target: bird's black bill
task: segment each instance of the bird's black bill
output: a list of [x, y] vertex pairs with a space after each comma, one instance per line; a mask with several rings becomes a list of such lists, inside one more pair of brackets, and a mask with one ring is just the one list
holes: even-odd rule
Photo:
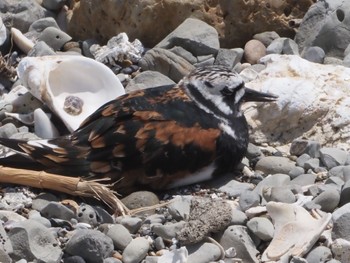
[[261, 102], [266, 102], [273, 101], [277, 100], [278, 96], [269, 93], [259, 92], [252, 89], [246, 88], [245, 89], [245, 93], [243, 97], [243, 100], [246, 102], [252, 101]]

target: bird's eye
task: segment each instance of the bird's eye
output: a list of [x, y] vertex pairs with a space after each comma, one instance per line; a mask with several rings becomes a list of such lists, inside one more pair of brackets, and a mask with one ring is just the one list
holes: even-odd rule
[[234, 94], [234, 90], [230, 90], [226, 85], [221, 91], [221, 94], [225, 96], [232, 96]]

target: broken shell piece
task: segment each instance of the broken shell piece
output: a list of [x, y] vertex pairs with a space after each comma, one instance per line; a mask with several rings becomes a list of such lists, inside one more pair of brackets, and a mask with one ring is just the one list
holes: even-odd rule
[[331, 219], [331, 213], [322, 213], [319, 218], [315, 218], [302, 207], [291, 204], [273, 202], [269, 202], [266, 207], [268, 213], [272, 219], [275, 227], [275, 234], [270, 244], [264, 252], [262, 256], [262, 262], [273, 262], [281, 260], [285, 260], [293, 256], [303, 256], [312, 248], [326, 228]]
[[11, 34], [13, 41], [20, 50], [27, 54], [34, 46], [34, 43], [24, 35], [23, 35], [21, 31], [13, 27], [11, 29]]
[[141, 42], [137, 38], [133, 42], [129, 42], [129, 39], [126, 33], [121, 33], [116, 36], [111, 38], [108, 42], [106, 46], [102, 46], [95, 44], [90, 47], [90, 52], [92, 53], [96, 60], [110, 66], [115, 66], [119, 63], [122, 63], [126, 61], [130, 61], [133, 63], [137, 63], [141, 58], [142, 53], [144, 52], [144, 48]]
[[41, 57], [27, 57], [21, 60], [18, 66], [17, 70], [19, 78], [22, 82], [34, 96], [46, 104], [65, 124], [70, 131], [76, 130], [84, 120], [101, 106], [107, 102], [125, 93], [124, 89], [119, 80], [109, 68], [102, 64], [92, 59], [80, 56], [45, 56]]

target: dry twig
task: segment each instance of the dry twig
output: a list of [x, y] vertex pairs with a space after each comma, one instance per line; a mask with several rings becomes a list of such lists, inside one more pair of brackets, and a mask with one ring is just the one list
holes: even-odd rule
[[113, 209], [118, 214], [130, 214], [129, 209], [116, 197], [115, 193], [107, 187], [107, 186], [96, 181], [86, 181], [76, 177], [70, 177], [49, 173], [42, 171], [38, 171], [6, 167], [0, 166], [0, 183], [7, 183], [24, 185], [38, 188], [49, 189], [65, 193], [76, 196], [92, 197], [101, 200]]

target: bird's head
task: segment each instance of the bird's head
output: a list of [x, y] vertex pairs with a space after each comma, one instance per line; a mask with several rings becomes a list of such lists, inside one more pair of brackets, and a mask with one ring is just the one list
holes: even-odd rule
[[241, 76], [236, 72], [221, 66], [207, 66], [205, 67], [199, 67], [194, 70], [181, 81], [185, 88], [188, 92], [190, 97], [198, 103], [200, 107], [207, 111], [219, 111], [220, 115], [227, 116], [240, 116], [240, 106], [242, 102], [253, 101], [273, 101], [277, 99], [276, 95], [256, 91], [245, 87], [245, 84]]

